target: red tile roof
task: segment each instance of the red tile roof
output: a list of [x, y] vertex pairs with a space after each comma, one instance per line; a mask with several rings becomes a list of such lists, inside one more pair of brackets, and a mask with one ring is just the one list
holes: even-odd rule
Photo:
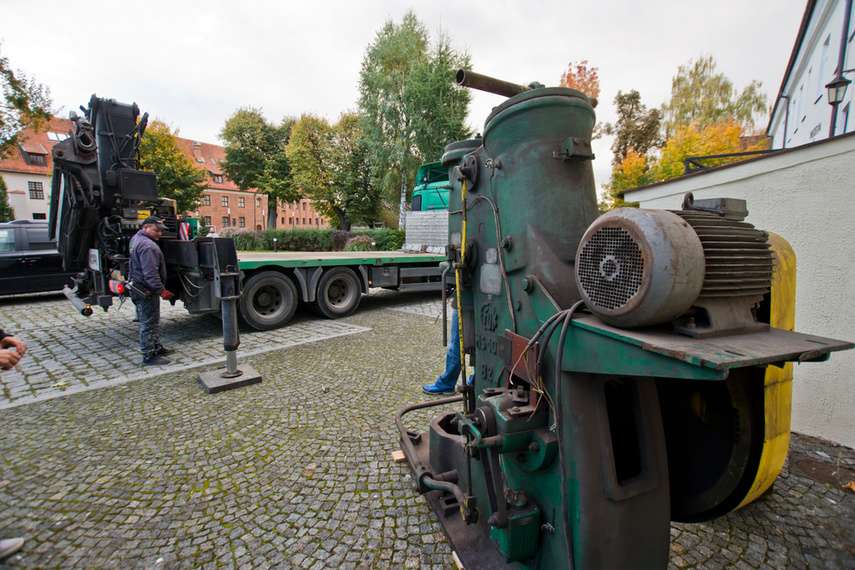
[[[222, 146], [176, 137], [178, 143], [197, 168], [203, 168], [209, 172], [209, 178], [207, 182], [208, 188], [213, 189], [224, 190], [239, 191], [238, 186], [224, 175], [219, 163], [225, 159], [225, 150]], [[223, 182], [219, 183], [215, 182], [212, 177], [214, 175], [223, 176]]]
[[[48, 132], [60, 134], [64, 138], [73, 129], [73, 123], [67, 119], [54, 118], [49, 121], [48, 129], [42, 133], [25, 132], [24, 141], [19, 147], [15, 148], [7, 158], [0, 160], [0, 172], [7, 172], [37, 174], [51, 176], [53, 167], [51, 153], [53, 146], [60, 140], [50, 140]], [[225, 150], [222, 146], [176, 137], [179, 146], [192, 161], [197, 168], [202, 168], [208, 172], [207, 186], [211, 189], [220, 190], [239, 191], [237, 185], [226, 177], [219, 163], [225, 159]], [[46, 155], [46, 160], [44, 165], [29, 164], [25, 153]], [[223, 182], [216, 182], [212, 179], [214, 175], [223, 177]]]
[[[50, 151], [59, 140], [50, 140], [48, 132], [56, 133], [66, 137], [73, 127], [71, 120], [54, 118], [49, 121], [47, 132], [35, 133], [27, 130], [23, 136], [24, 140], [22, 145], [12, 150], [11, 154], [4, 159], [0, 160], [0, 171], [7, 172], [39, 174], [51, 177], [53, 165]], [[46, 160], [44, 165], [36, 165], [28, 164], [25, 152], [37, 154], [46, 154]]]

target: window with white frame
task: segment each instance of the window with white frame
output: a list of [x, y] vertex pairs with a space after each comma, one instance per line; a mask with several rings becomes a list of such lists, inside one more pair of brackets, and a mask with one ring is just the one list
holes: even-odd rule
[[29, 199], [44, 199], [44, 195], [43, 186], [42, 182], [33, 182], [29, 181], [28, 183]]

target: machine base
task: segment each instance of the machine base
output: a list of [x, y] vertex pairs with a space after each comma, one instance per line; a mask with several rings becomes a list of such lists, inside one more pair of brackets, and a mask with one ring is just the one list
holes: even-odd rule
[[448, 538], [456, 555], [465, 570], [516, 570], [521, 568], [518, 563], [507, 563], [490, 537], [490, 528], [484, 519], [473, 525], [465, 525], [456, 502], [452, 495], [445, 495], [440, 491], [432, 491], [424, 494]]
[[[435, 489], [424, 494], [450, 542], [453, 550], [465, 570], [517, 570], [521, 568], [518, 563], [507, 563], [490, 536], [490, 528], [486, 521], [486, 517], [482, 517], [477, 523], [470, 525], [465, 524], [454, 496]], [[406, 436], [413, 445], [418, 460], [423, 465], [430, 465], [430, 434], [426, 432], [417, 435], [409, 431]], [[413, 466], [409, 464], [411, 471]]]
[[199, 381], [208, 393], [212, 394], [249, 385], [261, 383], [263, 378], [254, 368], [248, 365], [242, 365], [238, 370], [241, 374], [235, 377], [223, 377], [226, 369], [223, 368], [199, 374]]

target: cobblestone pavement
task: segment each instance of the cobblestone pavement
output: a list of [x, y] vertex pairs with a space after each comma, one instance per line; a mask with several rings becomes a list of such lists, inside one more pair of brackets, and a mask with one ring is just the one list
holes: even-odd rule
[[[383, 292], [368, 295], [353, 316], [333, 322], [300, 313], [287, 328], [269, 332], [242, 331], [238, 363], [247, 362], [263, 375], [263, 383], [209, 396], [199, 385], [197, 373], [222, 366], [221, 323], [212, 317], [189, 316], [179, 309], [165, 309], [164, 342], [178, 350], [172, 367], [141, 370], [130, 306], [86, 319], [76, 314], [64, 298], [52, 296], [0, 299], [0, 325], [22, 337], [30, 346], [20, 372], [3, 372], [0, 421], [0, 537], [24, 536], [24, 549], [4, 562], [10, 568], [132, 567], [137, 568], [452, 568], [450, 546], [425, 501], [412, 490], [409, 469], [389, 459], [398, 439], [393, 417], [399, 407], [425, 399], [418, 387], [441, 372], [445, 349], [441, 345], [440, 305], [434, 295]], [[794, 433], [788, 463], [772, 491], [744, 509], [707, 524], [673, 524], [670, 568], [855, 568], [855, 493], [841, 488], [839, 483], [855, 477], [855, 451]]]

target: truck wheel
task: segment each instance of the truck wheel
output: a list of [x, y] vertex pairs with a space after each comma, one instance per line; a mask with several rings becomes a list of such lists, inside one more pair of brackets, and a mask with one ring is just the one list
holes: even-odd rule
[[316, 295], [316, 299], [313, 303], [313, 309], [324, 316], [332, 319], [344, 317], [353, 313], [359, 304], [361, 297], [361, 289], [358, 278], [350, 269], [340, 267], [325, 272], [320, 279]]
[[254, 275], [248, 279], [244, 286], [242, 295], [239, 301], [240, 315], [243, 321], [256, 330], [270, 330], [284, 326], [293, 316], [296, 309], [298, 300], [296, 288], [292, 281], [283, 274], [273, 271], [266, 271]]

